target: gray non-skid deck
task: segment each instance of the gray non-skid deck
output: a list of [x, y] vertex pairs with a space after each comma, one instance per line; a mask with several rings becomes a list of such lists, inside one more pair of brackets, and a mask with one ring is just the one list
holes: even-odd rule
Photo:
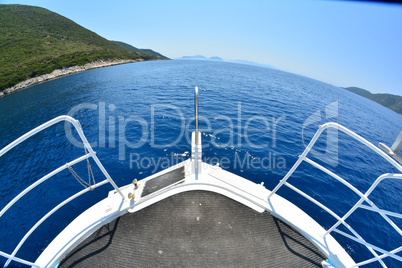
[[84, 241], [61, 262], [60, 267], [321, 267], [320, 263], [325, 258], [310, 242], [283, 222], [273, 217], [267, 212], [259, 213], [239, 203], [219, 194], [203, 191], [190, 191], [173, 196], [142, 210], [132, 214], [128, 213], [101, 228]]

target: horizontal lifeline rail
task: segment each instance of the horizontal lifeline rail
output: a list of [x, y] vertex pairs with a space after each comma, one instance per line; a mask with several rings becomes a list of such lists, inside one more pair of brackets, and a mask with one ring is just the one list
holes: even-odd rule
[[[383, 267], [387, 267], [382, 260], [384, 257], [390, 257], [402, 262], [402, 257], [395, 254], [402, 251], [402, 245], [390, 251], [388, 251], [366, 242], [345, 220], [358, 208], [369, 210], [380, 214], [395, 230], [402, 238], [402, 230], [387, 216], [402, 218], [402, 214], [379, 209], [368, 197], [377, 186], [381, 182], [385, 179], [395, 179], [402, 180], [402, 174], [391, 174], [389, 173], [379, 176], [371, 186], [364, 194], [344, 179], [317, 163], [306, 157], [324, 130], [328, 128], [335, 128], [347, 134], [362, 143], [381, 156], [401, 172], [402, 172], [402, 166], [384, 152], [362, 137], [348, 129], [336, 123], [331, 122], [320, 126], [312, 139], [297, 161], [282, 180], [278, 184], [268, 196], [268, 201], [283, 184], [309, 200], [324, 210], [338, 221], [325, 232], [324, 237], [330, 233], [335, 232], [363, 245], [374, 255], [374, 257], [356, 264], [354, 267], [356, 267], [378, 261]], [[361, 198], [342, 218], [327, 207], [315, 199], [294, 186], [287, 182], [289, 178], [302, 162], [306, 162], [326, 173], [334, 178], [350, 189]], [[344, 225], [353, 235], [351, 235], [337, 229], [340, 224]], [[369, 206], [361, 204], [365, 201]], [[377, 252], [381, 253], [380, 257]]]
[[19, 258], [15, 256], [20, 248], [28, 238], [39, 226], [43, 222], [55, 212], [66, 204], [85, 193], [97, 187], [105, 184], [109, 182], [124, 200], [124, 196], [103, 166], [85, 137], [81, 126], [78, 120], [66, 115], [63, 115], [55, 118], [39, 126], [25, 134], [0, 150], [0, 157], [19, 144], [43, 130], [60, 122], [65, 121], [70, 123], [74, 126], [82, 141], [85, 148], [88, 153], [70, 162], [63, 165], [44, 176], [21, 192], [0, 211], [0, 218], [19, 200], [26, 194], [37, 186], [50, 178], [60, 172], [78, 163], [91, 157], [100, 169], [106, 178], [106, 179], [79, 192], [59, 204], [39, 220], [24, 236], [11, 254], [0, 251], [0, 255], [8, 259], [4, 266], [7, 267], [11, 261], [14, 261], [35, 267], [39, 267], [31, 262]]

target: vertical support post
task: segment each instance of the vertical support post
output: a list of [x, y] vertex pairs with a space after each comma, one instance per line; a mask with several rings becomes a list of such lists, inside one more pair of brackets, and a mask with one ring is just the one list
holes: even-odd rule
[[198, 180], [199, 167], [198, 166], [198, 146], [199, 142], [198, 127], [198, 88], [196, 85], [195, 89], [195, 93], [194, 97], [195, 103], [195, 152], [196, 158], [194, 159], [195, 161], [195, 179]]
[[198, 132], [198, 88], [196, 85], [195, 90], [195, 97], [194, 95], [195, 103], [195, 129], [196, 137], [195, 135], [196, 147], [199, 143]]

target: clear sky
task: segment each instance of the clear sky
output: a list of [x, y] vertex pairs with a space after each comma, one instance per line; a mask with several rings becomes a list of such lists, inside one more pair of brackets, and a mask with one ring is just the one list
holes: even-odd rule
[[190, 1], [167, 0], [163, 1], [146, 0], [116, 1], [96, 0], [91, 1], [77, 0], [0, 0], [0, 3], [16, 3], [40, 6], [60, 14], [110, 40], [122, 41], [139, 48], [150, 48], [172, 58], [190, 55], [218, 56], [223, 58], [248, 60], [275, 66], [279, 69], [303, 75], [342, 87], [351, 86], [361, 87], [375, 93], [383, 92], [402, 95], [402, 5], [338, 1], [294, 1], [286, 0], [276, 1], [238, 0], [220, 1], [216, 0]]

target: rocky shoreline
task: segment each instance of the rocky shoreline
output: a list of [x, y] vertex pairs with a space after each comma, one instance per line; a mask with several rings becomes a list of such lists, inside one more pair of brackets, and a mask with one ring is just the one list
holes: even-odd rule
[[47, 81], [64, 76], [89, 70], [104, 67], [134, 62], [143, 61], [142, 58], [138, 60], [101, 60], [88, 63], [82, 66], [74, 66], [66, 68], [54, 70], [51, 74], [45, 74], [40, 76], [28, 79], [0, 92], [0, 98], [7, 95], [34, 85]]

